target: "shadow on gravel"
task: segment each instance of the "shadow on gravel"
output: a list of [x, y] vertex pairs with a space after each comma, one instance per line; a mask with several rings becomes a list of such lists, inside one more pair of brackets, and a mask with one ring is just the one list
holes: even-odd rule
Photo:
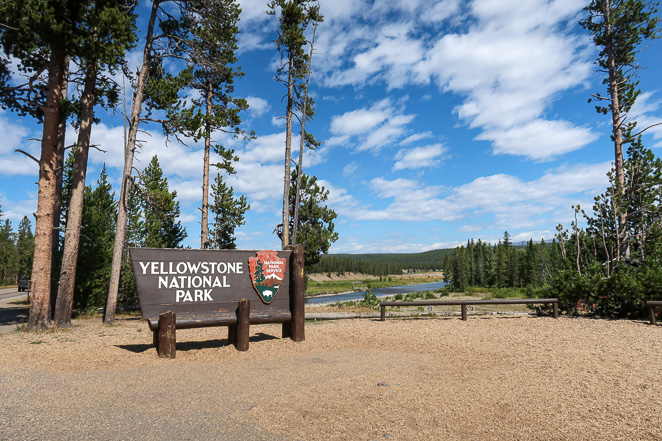
[[0, 308], [0, 326], [19, 325], [27, 322], [29, 314], [29, 307], [7, 307], [5, 308]]
[[[230, 345], [228, 338], [224, 339], [221, 339], [193, 342], [176, 342], [176, 351], [186, 351], [208, 349], [218, 348]], [[130, 344], [128, 345], [116, 345], [116, 347], [135, 353], [142, 353], [154, 348], [153, 344]], [[277, 340], [277, 337], [260, 332], [250, 337], [249, 342], [253, 343], [270, 340]]]

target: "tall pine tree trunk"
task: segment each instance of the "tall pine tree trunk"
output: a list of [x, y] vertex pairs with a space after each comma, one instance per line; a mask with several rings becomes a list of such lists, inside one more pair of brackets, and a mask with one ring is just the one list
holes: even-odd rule
[[288, 84], [288, 98], [286, 112], [286, 138], [285, 161], [284, 191], [283, 196], [283, 209], [282, 242], [283, 251], [290, 242], [289, 237], [289, 199], [291, 172], [291, 147], [293, 107], [294, 97], [294, 56], [291, 50], [289, 59]]
[[142, 65], [138, 75], [136, 87], [132, 103], [127, 143], [125, 147], [125, 157], [121, 188], [119, 198], [115, 237], [108, 295], [104, 319], [104, 324], [113, 324], [115, 320], [116, 305], [123, 260], [123, 255], [127, 229], [127, 209], [128, 187], [134, 159], [138, 129], [144, 96], [144, 90], [147, 79], [152, 58], [153, 35], [156, 17], [161, 1], [153, 0], [152, 7], [147, 33]]
[[75, 163], [70, 204], [65, 233], [64, 249], [60, 274], [55, 311], [55, 325], [59, 327], [71, 326], [71, 320], [76, 270], [80, 237], [87, 166], [91, 131], [94, 113], [95, 91], [97, 76], [97, 66], [96, 61], [89, 61], [84, 82], [84, 90], [81, 98], [80, 125], [75, 158]]
[[50, 327], [50, 291], [52, 263], [53, 224], [54, 206], [56, 190], [56, 181], [58, 126], [60, 122], [60, 102], [62, 95], [61, 87], [65, 68], [66, 55], [63, 49], [57, 47], [52, 49], [48, 72], [48, 87], [44, 112], [43, 132], [39, 165], [38, 204], [36, 216], [34, 256], [32, 275], [32, 292], [28, 325], [29, 329], [46, 329]]
[[[205, 122], [205, 142], [204, 149], [203, 172], [203, 184], [202, 188], [203, 192], [202, 201], [201, 238], [201, 249], [206, 249], [208, 241], [208, 216], [209, 206], [208, 202], [209, 192], [209, 165], [210, 157], [211, 129], [209, 119]], [[208, 119], [212, 111], [212, 105], [213, 91], [211, 81], [207, 85], [206, 108], [206, 114]]]
[[294, 216], [292, 238], [292, 244], [296, 244], [298, 228], [300, 197], [300, 191], [302, 174], [303, 160], [306, 133], [305, 130], [305, 126], [307, 114], [307, 109], [309, 82], [311, 74], [312, 59], [317, 25], [315, 24], [312, 37], [309, 57], [306, 75], [306, 80], [303, 103], [303, 109], [301, 117], [301, 134], [299, 156], [299, 160], [297, 170], [297, 178], [295, 190], [295, 197]]
[[[53, 217], [53, 234], [51, 267], [52, 274], [57, 274], [59, 269], [58, 266], [58, 260], [54, 257], [58, 255], [59, 244], [62, 201], [62, 188], [65, 152], [66, 124], [66, 115], [61, 111], [60, 118], [60, 122], [58, 128], [58, 138], [56, 164], [57, 162], [56, 173], [55, 195]], [[66, 57], [65, 64], [61, 84], [61, 98], [66, 100], [68, 91], [69, 57]], [[51, 304], [51, 312], [55, 311], [55, 306], [57, 291], [57, 287], [51, 286], [50, 302]]]

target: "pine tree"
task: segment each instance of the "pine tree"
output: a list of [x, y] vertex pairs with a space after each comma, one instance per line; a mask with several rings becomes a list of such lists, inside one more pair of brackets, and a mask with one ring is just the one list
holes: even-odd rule
[[[167, 134], [181, 135], [198, 140], [204, 140], [201, 248], [206, 248], [208, 238], [209, 180], [210, 153], [212, 149], [222, 160], [215, 166], [233, 174], [232, 162], [238, 160], [233, 151], [213, 142], [212, 135], [218, 131], [232, 133], [236, 136], [246, 135], [239, 127], [241, 121], [239, 113], [249, 107], [245, 99], [234, 97], [234, 80], [244, 75], [236, 64], [237, 37], [240, 9], [235, 0], [192, 0], [183, 3], [179, 19], [172, 18], [161, 25], [167, 34], [178, 37], [172, 39], [173, 53], [186, 61], [186, 67], [176, 77], [163, 72], [162, 78], [151, 81], [151, 86], [157, 89], [154, 98], [160, 106], [166, 108], [167, 116], [164, 122], [164, 128]], [[187, 101], [179, 99], [179, 93], [185, 86], [187, 95], [194, 89], [200, 96]], [[165, 89], [168, 93], [158, 93]]]
[[85, 15], [85, 20], [79, 26], [79, 31], [84, 34], [82, 40], [88, 44], [81, 44], [77, 61], [84, 73], [83, 86], [78, 112], [78, 136], [73, 177], [71, 184], [71, 196], [65, 234], [64, 248], [54, 318], [57, 327], [71, 326], [71, 318], [77, 259], [79, 246], [88, 157], [95, 104], [100, 103], [109, 106], [116, 104], [119, 95], [116, 84], [103, 75], [104, 69], [112, 72], [122, 63], [125, 53], [131, 47], [135, 37], [134, 15], [125, 0], [98, 0], [91, 4]]
[[[317, 184], [317, 178], [313, 176], [308, 176], [304, 173], [301, 178], [301, 184], [299, 198], [299, 211], [297, 243], [303, 244], [305, 252], [304, 264], [307, 268], [319, 262], [321, 255], [327, 253], [332, 243], [338, 240], [338, 234], [335, 230], [334, 221], [338, 215], [324, 203], [328, 200], [329, 191]], [[289, 200], [290, 208], [289, 212], [293, 214], [296, 201], [295, 188], [291, 187]], [[293, 218], [289, 218], [289, 225], [290, 232], [293, 228]]]
[[[276, 43], [282, 59], [276, 75], [276, 80], [286, 85], [287, 89], [286, 116], [286, 127], [284, 188], [283, 197], [282, 230], [281, 239], [283, 248], [290, 244], [290, 232], [287, 227], [290, 222], [290, 204], [289, 200], [291, 172], [291, 148], [293, 119], [296, 109], [301, 105], [299, 100], [302, 94], [308, 61], [308, 55], [304, 52], [307, 42], [304, 34], [309, 25], [321, 21], [322, 17], [319, 13], [319, 6], [315, 0], [271, 0], [268, 5], [268, 14], [273, 15], [279, 14], [278, 36]], [[305, 111], [307, 112], [311, 105], [307, 103]]]
[[17, 243], [17, 251], [18, 273], [19, 279], [25, 276], [30, 277], [30, 273], [32, 269], [34, 246], [34, 237], [31, 223], [28, 217], [24, 216], [19, 225]]
[[62, 0], [38, 0], [27, 2], [20, 0], [7, 0], [0, 3], [0, 15], [3, 19], [3, 24], [0, 28], [0, 43], [5, 53], [19, 60], [20, 70], [29, 76], [33, 76], [35, 72], [47, 72], [47, 80], [38, 84], [31, 83], [29, 88], [4, 88], [6, 93], [0, 96], [3, 105], [22, 114], [34, 116], [42, 123], [41, 150], [39, 163], [38, 199], [35, 232], [35, 246], [32, 276], [32, 293], [28, 325], [29, 329], [44, 329], [50, 327], [50, 316], [51, 278], [54, 236], [53, 231], [59, 169], [58, 158], [59, 129], [65, 112], [62, 108], [64, 79], [67, 71], [67, 59], [79, 41], [78, 29], [84, 2], [69, 2]]
[[169, 190], [167, 177], [164, 177], [156, 155], [142, 173], [142, 178], [144, 224], [143, 234], [145, 247], [162, 248], [177, 248], [186, 236], [186, 230], [177, 219], [180, 214], [179, 202], [176, 201], [177, 192]]
[[115, 231], [115, 220], [117, 213], [117, 203], [114, 199], [114, 193], [108, 179], [108, 175], [104, 164], [94, 191], [90, 186], [86, 188], [81, 230], [81, 239], [78, 256], [76, 283], [74, 293], [74, 304], [76, 308], [83, 310], [93, 308], [103, 307], [109, 281], [110, 269]]
[[[17, 279], [18, 268], [17, 261], [16, 238], [11, 222], [7, 219], [0, 223], [0, 284], [3, 285], [13, 284], [17, 283], [18, 277]], [[2, 214], [0, 210], [0, 219]]]
[[244, 214], [251, 207], [247, 203], [246, 197], [242, 195], [239, 199], [234, 197], [233, 188], [228, 186], [222, 179], [221, 175], [217, 174], [214, 184], [212, 184], [212, 198], [213, 202], [210, 208], [212, 224], [212, 228], [209, 234], [208, 242], [211, 249], [236, 249], [236, 238], [234, 235], [235, 229], [245, 223]]
[[611, 116], [612, 139], [614, 146], [616, 187], [613, 195], [617, 213], [619, 233], [617, 237], [618, 243], [615, 256], [617, 260], [630, 258], [630, 253], [628, 231], [625, 225], [627, 221], [627, 208], [619, 202], [625, 191], [624, 159], [623, 155], [624, 145], [635, 139], [637, 135], [632, 133], [637, 123], [627, 115], [641, 91], [637, 88], [638, 82], [636, 78], [638, 67], [636, 56], [642, 43], [646, 40], [657, 38], [659, 18], [655, 16], [657, 3], [641, 0], [593, 0], [585, 9], [590, 15], [579, 23], [589, 31], [596, 46], [600, 48], [597, 63], [606, 75], [603, 82], [607, 87], [607, 95], [597, 94], [593, 95], [598, 102], [607, 102], [606, 106], [601, 105], [596, 106], [596, 112]]

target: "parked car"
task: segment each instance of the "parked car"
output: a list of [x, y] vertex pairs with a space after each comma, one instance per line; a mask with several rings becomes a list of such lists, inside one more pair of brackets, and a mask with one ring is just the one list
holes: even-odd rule
[[18, 287], [18, 291], [20, 292], [25, 291], [29, 291], [31, 287], [31, 282], [27, 277], [23, 277], [23, 278], [19, 280]]

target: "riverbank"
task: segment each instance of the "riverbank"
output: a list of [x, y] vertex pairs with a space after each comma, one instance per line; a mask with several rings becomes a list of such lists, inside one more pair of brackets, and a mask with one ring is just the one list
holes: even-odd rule
[[101, 326], [98, 320], [77, 320], [74, 329], [40, 333], [23, 332], [0, 335], [0, 400], [0, 439], [103, 439], [107, 440], [164, 439], [293, 441], [298, 440], [450, 440], [483, 439], [500, 440], [661, 439], [662, 415], [659, 342], [662, 330], [640, 322], [570, 318], [492, 317], [462, 319], [453, 318], [325, 321], [306, 324], [306, 342], [296, 343], [280, 337], [280, 325], [251, 326], [250, 351], [241, 353], [228, 345], [224, 328], [206, 328], [177, 331], [177, 359], [159, 359], [151, 344], [152, 336], [146, 324], [135, 319], [119, 320], [117, 326]]

